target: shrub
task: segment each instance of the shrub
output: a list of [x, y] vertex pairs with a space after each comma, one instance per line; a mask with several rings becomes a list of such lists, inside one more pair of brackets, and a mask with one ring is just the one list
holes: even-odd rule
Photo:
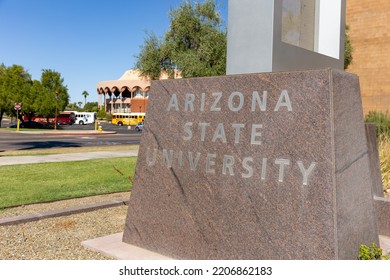
[[104, 109], [100, 109], [97, 114], [98, 119], [104, 119], [108, 116], [107, 115]]
[[361, 245], [360, 246], [359, 256], [359, 260], [380, 260], [382, 255], [382, 249], [377, 246], [377, 244], [373, 243], [371, 243], [371, 246], [367, 246], [363, 244]]
[[383, 189], [385, 190], [390, 189], [390, 136], [381, 136], [379, 139], [378, 144], [379, 156], [381, 173], [382, 177]]
[[388, 254], [383, 256], [382, 255], [382, 260], [390, 260], [390, 254]]

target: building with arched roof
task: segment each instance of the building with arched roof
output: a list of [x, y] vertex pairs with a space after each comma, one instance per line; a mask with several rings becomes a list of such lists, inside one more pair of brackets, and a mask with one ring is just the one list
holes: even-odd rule
[[104, 108], [107, 113], [118, 113], [141, 112], [145, 112], [148, 101], [148, 93], [150, 89], [151, 80], [140, 76], [139, 71], [135, 70], [128, 70], [117, 80], [114, 80], [98, 82], [97, 87], [97, 91], [99, 96], [98, 101], [99, 108]]

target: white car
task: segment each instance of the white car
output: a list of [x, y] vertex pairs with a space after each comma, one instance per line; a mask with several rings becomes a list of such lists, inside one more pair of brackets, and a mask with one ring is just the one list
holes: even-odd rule
[[141, 122], [137, 124], [135, 128], [136, 131], [142, 131], [144, 126], [144, 122]]

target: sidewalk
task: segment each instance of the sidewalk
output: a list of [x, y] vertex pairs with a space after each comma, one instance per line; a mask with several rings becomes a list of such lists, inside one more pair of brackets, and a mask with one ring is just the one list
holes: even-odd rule
[[0, 166], [11, 165], [27, 164], [42, 163], [53, 162], [76, 161], [80, 161], [94, 159], [103, 158], [126, 157], [138, 156], [138, 150], [119, 150], [117, 151], [102, 151], [90, 152], [74, 153], [56, 154], [52, 155], [30, 156], [8, 156], [0, 157]]

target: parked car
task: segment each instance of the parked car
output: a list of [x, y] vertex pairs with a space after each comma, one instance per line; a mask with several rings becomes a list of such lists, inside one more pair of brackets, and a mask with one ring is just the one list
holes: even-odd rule
[[[45, 126], [42, 124], [34, 121], [28, 122], [30, 121], [23, 121], [22, 123], [21, 121], [19, 127], [22, 128], [42, 128]], [[17, 124], [11, 124], [7, 127], [12, 128], [17, 128]]]
[[136, 125], [135, 130], [138, 131], [142, 131], [144, 126], [144, 122], [140, 122]]

